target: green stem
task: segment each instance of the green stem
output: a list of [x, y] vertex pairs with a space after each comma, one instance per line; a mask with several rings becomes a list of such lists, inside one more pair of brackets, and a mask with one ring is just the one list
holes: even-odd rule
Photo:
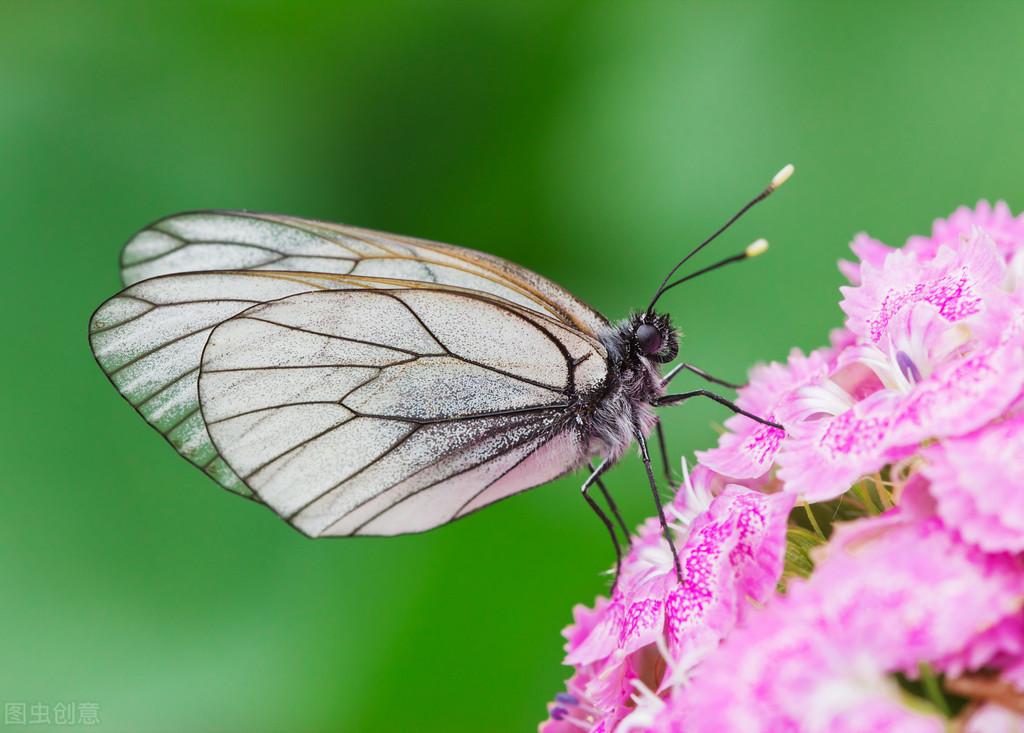
[[809, 503], [805, 502], [803, 505], [809, 521], [816, 534], [823, 540], [827, 539], [818, 523]]
[[858, 494], [865, 505], [866, 511], [870, 514], [875, 515], [879, 513], [877, 506], [873, 500], [867, 487], [862, 481], [856, 485], [855, 489]]
[[928, 700], [946, 717], [950, 717], [951, 713], [949, 706], [943, 694], [938, 680], [931, 666], [926, 662], [919, 663], [919, 671], [923, 690]]
[[877, 495], [883, 511], [893, 508], [894, 504], [890, 493], [884, 484], [879, 473], [875, 473], [871, 478]]

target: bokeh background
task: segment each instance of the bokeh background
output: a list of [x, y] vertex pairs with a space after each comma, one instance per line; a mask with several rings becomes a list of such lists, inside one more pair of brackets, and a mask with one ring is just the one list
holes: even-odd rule
[[[665, 302], [686, 331], [683, 355], [714, 373], [739, 378], [751, 364], [822, 344], [838, 321], [836, 261], [859, 229], [896, 244], [961, 203], [1000, 197], [1024, 207], [1023, 6], [1018, 3], [621, 2], [617, 3], [165, 2], [6, 0], [0, 4], [0, 231], [4, 358], [0, 367], [0, 702], [99, 702], [103, 729], [114, 731], [520, 731], [532, 729], [565, 676], [559, 633], [573, 606], [606, 589], [611, 552], [602, 528], [577, 495], [578, 477], [567, 478], [427, 535], [381, 540], [309, 542], [258, 506], [224, 493], [181, 459], [115, 394], [89, 354], [85, 330], [90, 311], [118, 289], [117, 250], [134, 231], [156, 217], [183, 209], [229, 207], [286, 212], [466, 244], [514, 259], [564, 284], [612, 317], [642, 305], [668, 266], [791, 160], [798, 175], [700, 260], [705, 263], [764, 235], [774, 243], [770, 255], [677, 289]], [[690, 403], [667, 416], [672, 464], [713, 442], [721, 408]], [[640, 463], [630, 456], [608, 480], [632, 522], [652, 513]]]

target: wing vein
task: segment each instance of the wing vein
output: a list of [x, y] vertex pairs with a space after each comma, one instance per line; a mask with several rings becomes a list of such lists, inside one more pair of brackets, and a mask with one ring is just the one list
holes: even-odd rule
[[171, 426], [165, 430], [161, 431], [163, 435], [168, 436], [175, 430], [200, 411], [198, 404], [196, 407], [188, 411], [182, 416]]
[[504, 410], [465, 414], [434, 418], [415, 418], [403, 416], [367, 413], [362, 413], [341, 402], [341, 405], [358, 416], [363, 417], [411, 423], [418, 425], [430, 425], [492, 417], [511, 416], [551, 410], [562, 410], [570, 407], [570, 403], [556, 403], [515, 408]]
[[308, 445], [322, 437], [334, 431], [353, 420], [358, 419], [358, 416], [348, 416], [339, 422], [320, 432], [303, 440], [272, 458], [264, 462], [244, 475], [242, 480], [247, 480], [287, 455]]
[[355, 363], [339, 363], [299, 365], [275, 365], [252, 367], [241, 367], [214, 369], [205, 369], [204, 373], [223, 373], [253, 371], [276, 370], [303, 369], [344, 368], [366, 368], [381, 369], [393, 366], [398, 366], [411, 363], [421, 358], [417, 356], [396, 362], [392, 362], [382, 367], [374, 365], [361, 364]]
[[[350, 532], [349, 537], [357, 534], [361, 529], [409, 499], [439, 484], [470, 472], [496, 459], [494, 454], [471, 465], [464, 469], [415, 490], [384, 508], [376, 514], [364, 521]], [[504, 452], [514, 450], [535, 439], [543, 432], [543, 428], [530, 433], [515, 443]], [[334, 522], [331, 526], [335, 526], [344, 516]], [[483, 488], [488, 488], [493, 481]], [[358, 505], [353, 510], [358, 509]]]
[[281, 328], [337, 340], [367, 345], [407, 354], [411, 356], [419, 357], [423, 355], [413, 351], [394, 346], [388, 346], [380, 343], [348, 337], [345, 337], [295, 326], [289, 324], [285, 324], [249, 315], [243, 315], [236, 318], [259, 321], [265, 323]]
[[190, 369], [168, 382], [164, 383], [156, 390], [137, 403], [133, 403], [129, 400], [130, 403], [137, 408], [141, 408], [146, 404], [164, 392], [190, 375], [199, 371], [199, 367], [197, 366]]
[[[366, 504], [383, 496], [401, 484], [411, 479], [456, 454], [478, 443], [507, 431], [510, 426], [499, 426], [481, 435], [475, 440], [465, 445], [457, 446], [437, 456], [434, 460], [412, 473], [404, 476], [379, 492], [359, 502], [343, 515], [335, 520], [320, 533], [325, 534], [346, 517]], [[465, 468], [441, 478], [415, 490], [409, 496], [414, 495], [441, 483], [464, 474], [475, 469], [496, 458], [496, 454], [491, 454]], [[397, 501], [393, 502], [349, 532], [350, 537], [357, 533], [360, 529], [396, 506], [409, 497], [402, 497]], [[515, 449], [524, 442], [536, 437], [534, 433], [530, 433], [524, 440], [514, 445], [510, 449]]]
[[463, 509], [498, 481], [514, 470], [535, 453], [546, 441], [542, 442], [530, 450], [510, 467], [495, 477], [463, 503], [453, 514], [449, 522], [460, 516]]
[[[330, 237], [324, 236], [321, 232], [296, 224], [293, 217], [280, 217], [252, 214], [251, 217], [265, 221], [275, 222], [294, 230], [309, 234], [327, 243], [338, 247], [352, 254], [356, 261], [362, 258], [362, 255], [350, 247], [339, 241]], [[371, 246], [378, 246], [371, 242], [362, 240], [360, 238], [352, 236], [351, 238], [355, 239]], [[343, 236], [351, 236], [346, 233], [339, 233]], [[233, 214], [233, 212], [222, 212], [225, 214]], [[314, 220], [312, 223], [317, 224]]]
[[386, 295], [400, 304], [404, 309], [410, 313], [423, 329], [447, 355], [452, 355], [451, 351], [434, 333], [426, 324], [415, 310], [401, 298], [385, 290], [381, 290], [380, 293]]
[[219, 424], [242, 417], [272, 410], [276, 410], [294, 406], [330, 405], [344, 407], [340, 402], [327, 400], [310, 400], [308, 401], [297, 401], [286, 403], [272, 405], [256, 408], [206, 422], [207, 425], [214, 425]]
[[357, 470], [339, 481], [324, 491], [320, 492], [314, 497], [310, 499], [286, 517], [287, 521], [292, 521], [296, 516], [320, 499], [373, 466], [402, 445], [412, 436], [415, 435], [421, 426], [416, 425], [378, 456], [371, 461], [363, 465]]
[[151, 355], [169, 346], [201, 333], [212, 330], [217, 325], [216, 323], [177, 336], [162, 343], [137, 355], [125, 363], [107, 373], [112, 377], [115, 374]]
[[150, 308], [140, 313], [134, 315], [120, 322], [106, 326], [96, 327], [90, 327], [90, 335], [102, 333], [119, 328], [135, 321], [152, 312], [157, 306], [150, 306]]

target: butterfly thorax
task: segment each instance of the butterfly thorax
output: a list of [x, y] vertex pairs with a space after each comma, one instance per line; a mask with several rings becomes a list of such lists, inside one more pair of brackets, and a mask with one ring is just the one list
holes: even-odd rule
[[608, 374], [603, 391], [595, 394], [581, 406], [580, 430], [587, 441], [589, 454], [618, 460], [634, 441], [637, 429], [645, 435], [652, 430], [657, 420], [651, 408], [652, 401], [664, 393], [659, 365], [675, 357], [678, 349], [678, 338], [666, 315], [634, 314], [598, 335], [608, 354]]

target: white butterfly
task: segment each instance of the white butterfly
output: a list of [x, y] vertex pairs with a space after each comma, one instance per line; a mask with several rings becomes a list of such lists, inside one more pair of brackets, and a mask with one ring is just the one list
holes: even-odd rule
[[[117, 390], [187, 459], [231, 492], [259, 499], [308, 536], [391, 535], [428, 530], [581, 467], [594, 457], [602, 461], [583, 485], [583, 494], [615, 537], [611, 523], [586, 490], [637, 440], [654, 488], [645, 437], [657, 422], [651, 408], [706, 393], [702, 390], [666, 397], [663, 386], [682, 368], [681, 364], [663, 379], [657, 366], [676, 357], [677, 341], [668, 317], [652, 312], [657, 296], [675, 284], [666, 279], [648, 310], [615, 325], [560, 286], [514, 263], [469, 249], [329, 223], [268, 214], [212, 211], [174, 215], [150, 225], [126, 244], [120, 260], [125, 289], [99, 307], [89, 325], [94, 356]], [[740, 214], [783, 182], [792, 170], [789, 166]], [[759, 253], [759, 244], [721, 264]]]

